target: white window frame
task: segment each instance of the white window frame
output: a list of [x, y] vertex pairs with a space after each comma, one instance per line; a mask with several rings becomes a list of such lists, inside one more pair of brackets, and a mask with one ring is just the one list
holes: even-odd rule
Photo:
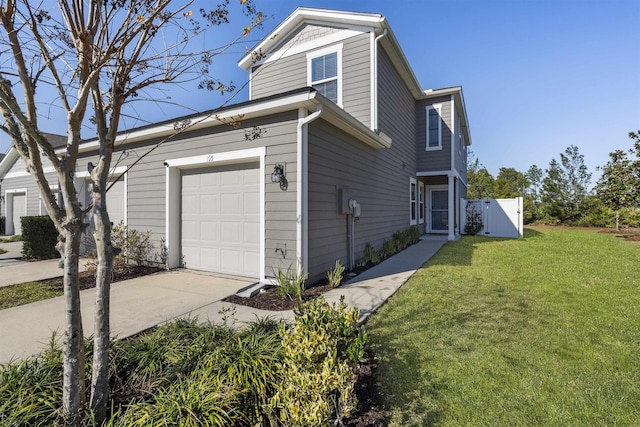
[[[342, 108], [343, 107], [342, 92], [342, 57], [343, 43], [314, 51], [307, 54], [307, 84], [310, 88], [315, 84], [320, 84], [336, 80], [337, 82], [337, 100], [336, 105]], [[312, 81], [312, 60], [332, 53], [336, 53], [337, 59], [337, 76], [316, 81]]]
[[425, 221], [425, 187], [423, 182], [419, 182], [418, 185], [418, 223], [422, 225]]
[[417, 213], [418, 197], [417, 192], [418, 194], [418, 189], [417, 182], [416, 178], [410, 177], [409, 196], [410, 214], [409, 212], [410, 225], [416, 225], [418, 216]]
[[[426, 151], [441, 150], [442, 148], [442, 113], [441, 115], [442, 108], [442, 104], [434, 104], [425, 107], [425, 116], [426, 124], [425, 122], [426, 136]], [[438, 145], [431, 146], [429, 136], [429, 115], [431, 110], [435, 110], [437, 113], [440, 119], [438, 122]]]

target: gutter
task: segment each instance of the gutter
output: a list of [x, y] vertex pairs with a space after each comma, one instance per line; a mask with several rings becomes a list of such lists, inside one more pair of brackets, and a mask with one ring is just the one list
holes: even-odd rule
[[302, 272], [308, 269], [308, 129], [307, 125], [320, 117], [324, 110], [323, 104], [319, 104], [315, 112], [305, 117], [304, 116], [306, 110], [301, 107], [298, 111], [297, 138], [296, 163], [297, 175], [296, 216], [297, 220], [296, 233], [296, 254], [298, 273]]
[[[373, 95], [374, 99], [373, 104], [372, 129], [377, 132], [378, 128], [378, 44], [379, 40], [387, 35], [387, 30], [385, 27], [383, 33], [378, 36], [374, 39], [374, 57], [373, 59], [374, 63], [373, 68], [374, 72], [373, 91]], [[385, 19], [383, 18], [381, 21]]]

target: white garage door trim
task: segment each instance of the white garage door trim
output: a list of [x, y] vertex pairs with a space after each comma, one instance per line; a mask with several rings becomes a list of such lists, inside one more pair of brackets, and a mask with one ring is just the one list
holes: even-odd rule
[[27, 205], [28, 197], [28, 193], [26, 188], [20, 189], [14, 189], [5, 191], [5, 198], [6, 204], [5, 221], [6, 229], [5, 231], [7, 235], [13, 235], [16, 229], [13, 224], [14, 204], [14, 195], [25, 195], [24, 211], [27, 215], [28, 203]]
[[180, 234], [181, 222], [181, 170], [238, 163], [245, 163], [253, 161], [259, 161], [260, 184], [259, 200], [259, 257], [260, 261], [259, 272], [259, 278], [262, 283], [265, 277], [265, 163], [266, 147], [258, 148], [172, 159], [165, 161], [166, 171], [166, 225], [165, 234], [168, 253], [168, 268], [176, 268], [181, 266]]

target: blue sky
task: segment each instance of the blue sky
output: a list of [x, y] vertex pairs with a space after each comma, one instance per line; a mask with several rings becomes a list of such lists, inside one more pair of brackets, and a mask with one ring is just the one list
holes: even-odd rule
[[[253, 30], [248, 37], [254, 42], [283, 20], [298, 6], [303, 6], [380, 13], [387, 18], [419, 81], [425, 89], [462, 85], [473, 141], [471, 149], [495, 177], [501, 167], [511, 167], [524, 172], [534, 163], [545, 170], [551, 160], [571, 144], [577, 145], [596, 181], [596, 167], [606, 164], [610, 150], [632, 147], [627, 132], [640, 129], [640, 0], [606, 1], [461, 0], [447, 1], [316, 0], [298, 1], [281, 0], [275, 1], [255, 0], [268, 17], [264, 30]], [[203, 110], [217, 107], [225, 99], [218, 94], [194, 93], [196, 89], [185, 86], [168, 88], [172, 102], [189, 104], [192, 109]], [[233, 80], [237, 87], [246, 82], [248, 75], [236, 65], [244, 50], [238, 47], [215, 63], [217, 77]], [[192, 111], [166, 106], [159, 108], [144, 108], [144, 118], [149, 121], [163, 120]], [[64, 121], [54, 120], [40, 123], [48, 132], [65, 133]], [[238, 19], [223, 31], [240, 28], [246, 24]], [[0, 150], [6, 151], [9, 143], [4, 135], [0, 139]], [[244, 90], [232, 102], [239, 102], [248, 99]], [[138, 126], [146, 123], [129, 121], [122, 128]], [[213, 35], [224, 40], [224, 32]], [[88, 131], [84, 138], [93, 137]]]

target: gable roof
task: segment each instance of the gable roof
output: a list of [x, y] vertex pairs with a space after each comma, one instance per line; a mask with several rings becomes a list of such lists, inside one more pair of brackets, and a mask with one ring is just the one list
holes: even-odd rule
[[302, 7], [299, 7], [250, 50], [239, 60], [238, 65], [247, 71], [253, 66], [262, 62], [253, 63], [252, 52], [261, 52], [265, 54], [278, 46], [287, 35], [306, 23], [321, 24], [332, 26], [353, 27], [372, 29], [376, 36], [385, 34], [380, 40], [395, 66], [416, 99], [422, 95], [423, 91], [398, 42], [385, 17], [381, 14], [377, 14]]
[[287, 36], [305, 24], [323, 24], [329, 26], [341, 26], [347, 28], [351, 27], [371, 29], [375, 36], [383, 36], [378, 40], [389, 56], [394, 66], [416, 100], [430, 99], [437, 96], [450, 95], [455, 96], [459, 116], [467, 133], [466, 143], [471, 145], [471, 138], [461, 86], [432, 90], [424, 90], [420, 84], [386, 18], [380, 14], [343, 11], [315, 8], [299, 7], [268, 34], [241, 58], [237, 65], [249, 72], [252, 66], [262, 64], [264, 58], [254, 64], [252, 52], [259, 52], [266, 56], [270, 50], [276, 49]]
[[[0, 181], [13, 165], [19, 156], [11, 144], [6, 154], [3, 155], [0, 162]], [[44, 132], [42, 134], [46, 137], [49, 142], [54, 149], [58, 149], [65, 146], [67, 142], [67, 136], [56, 134]]]

